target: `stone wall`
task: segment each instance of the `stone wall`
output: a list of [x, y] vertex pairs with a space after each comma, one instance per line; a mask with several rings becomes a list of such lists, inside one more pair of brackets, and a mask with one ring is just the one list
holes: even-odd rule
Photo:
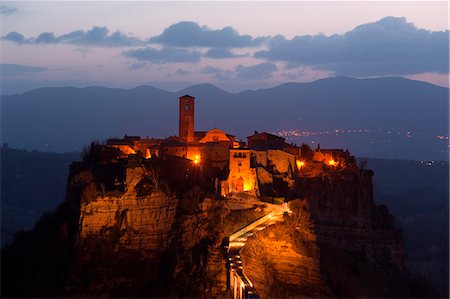
[[269, 164], [274, 166], [274, 170], [279, 172], [280, 173], [287, 173], [290, 171], [292, 172], [295, 168], [296, 167], [295, 162], [295, 156], [289, 153], [285, 152], [281, 150], [267, 150], [267, 156], [268, 162]]

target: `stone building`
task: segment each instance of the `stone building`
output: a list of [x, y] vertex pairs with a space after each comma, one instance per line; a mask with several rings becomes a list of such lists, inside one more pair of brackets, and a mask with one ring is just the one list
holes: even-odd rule
[[198, 166], [218, 169], [222, 173], [226, 172], [227, 176], [220, 184], [221, 188], [220, 193], [224, 196], [231, 193], [245, 192], [256, 196], [260, 195], [261, 185], [270, 184], [275, 180], [287, 182], [290, 186], [294, 181], [294, 176], [300, 173], [305, 174], [308, 170], [321, 171], [322, 165], [329, 166], [345, 166], [346, 161], [350, 159], [349, 153], [342, 150], [322, 150], [318, 149], [314, 151], [313, 160], [306, 165], [301, 159], [300, 147], [294, 144], [287, 143], [285, 138], [266, 132], [256, 132], [247, 138], [247, 144], [237, 141], [234, 135], [229, 134], [217, 128], [206, 131], [195, 131], [195, 98], [189, 95], [185, 95], [179, 98], [179, 129], [178, 136], [172, 136], [164, 139], [150, 138], [141, 138], [137, 136], [129, 136], [125, 135], [123, 139], [109, 139], [106, 145], [120, 149], [124, 157], [140, 152], [146, 159], [155, 156], [165, 159], [172, 157], [178, 157], [189, 160]]
[[259, 195], [258, 181], [257, 179], [256, 168], [251, 166], [251, 149], [246, 148], [242, 149], [233, 149], [229, 150], [229, 172], [228, 179], [222, 182], [221, 189], [222, 187], [221, 194], [225, 195], [232, 192], [241, 192], [246, 191], [255, 195]]
[[189, 95], [185, 95], [179, 98], [179, 137], [184, 140], [188, 143], [193, 143], [195, 139], [194, 130], [194, 102], [195, 98]]

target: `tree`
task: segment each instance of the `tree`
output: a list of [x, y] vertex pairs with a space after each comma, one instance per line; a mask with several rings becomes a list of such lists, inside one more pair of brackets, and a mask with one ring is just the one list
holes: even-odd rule
[[314, 156], [314, 152], [309, 145], [305, 144], [302, 144], [301, 149], [301, 158], [306, 161], [312, 160]]

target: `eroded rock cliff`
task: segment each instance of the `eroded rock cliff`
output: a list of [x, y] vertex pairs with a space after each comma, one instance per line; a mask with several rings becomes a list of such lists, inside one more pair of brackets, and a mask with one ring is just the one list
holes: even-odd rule
[[353, 171], [326, 172], [318, 177], [301, 178], [297, 184], [299, 199], [290, 202], [293, 212], [291, 216], [285, 217], [285, 221], [269, 227], [248, 240], [242, 252], [242, 257], [247, 273], [253, 280], [260, 296], [269, 297], [414, 297], [414, 291], [408, 278], [404, 262], [405, 258], [402, 237], [386, 207], [375, 204], [372, 192], [371, 171], [362, 170], [357, 172]]
[[[68, 182], [66, 202], [48, 221], [26, 236], [21, 237], [11, 248], [2, 252], [2, 258], [9, 258], [8, 269], [15, 269], [9, 277], [9, 290], [1, 294], [20, 296], [117, 297], [191, 297], [218, 298], [228, 296], [226, 246], [228, 236], [268, 213], [268, 203], [243, 193], [221, 198], [213, 187], [215, 179], [185, 159], [163, 160], [153, 158], [146, 160], [136, 156], [118, 160], [112, 149], [100, 148], [100, 155], [91, 154], [82, 162], [72, 164]], [[297, 178], [293, 188], [281, 183], [281, 187], [290, 189], [286, 198], [292, 211], [280, 221], [249, 237], [241, 252], [244, 269], [260, 297], [415, 297], [418, 293], [426, 296], [435, 295], [430, 290], [420, 293], [412, 286], [404, 267], [404, 255], [402, 237], [386, 207], [375, 205], [372, 192], [371, 172], [354, 167], [349, 170], [324, 171], [320, 176]], [[26, 256], [16, 248], [32, 247], [34, 244], [45, 244], [35, 255]], [[13, 266], [29, 264], [43, 255], [46, 259], [27, 272]], [[22, 277], [32, 277], [33, 283], [20, 282]], [[47, 270], [45, 264], [57, 265]], [[34, 283], [40, 279], [47, 283]], [[45, 235], [45, 243], [39, 243]], [[50, 257], [47, 252], [56, 252]]]

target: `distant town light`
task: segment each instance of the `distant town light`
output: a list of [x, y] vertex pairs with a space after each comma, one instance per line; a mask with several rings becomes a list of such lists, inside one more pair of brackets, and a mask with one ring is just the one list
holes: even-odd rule
[[337, 162], [334, 160], [329, 160], [328, 164], [331, 166], [336, 166]]
[[296, 164], [298, 169], [302, 169], [300, 168], [304, 167], [305, 163], [304, 161], [298, 160], [297, 159]]
[[195, 155], [194, 160], [194, 164], [199, 164], [200, 160], [200, 156], [199, 155]]

